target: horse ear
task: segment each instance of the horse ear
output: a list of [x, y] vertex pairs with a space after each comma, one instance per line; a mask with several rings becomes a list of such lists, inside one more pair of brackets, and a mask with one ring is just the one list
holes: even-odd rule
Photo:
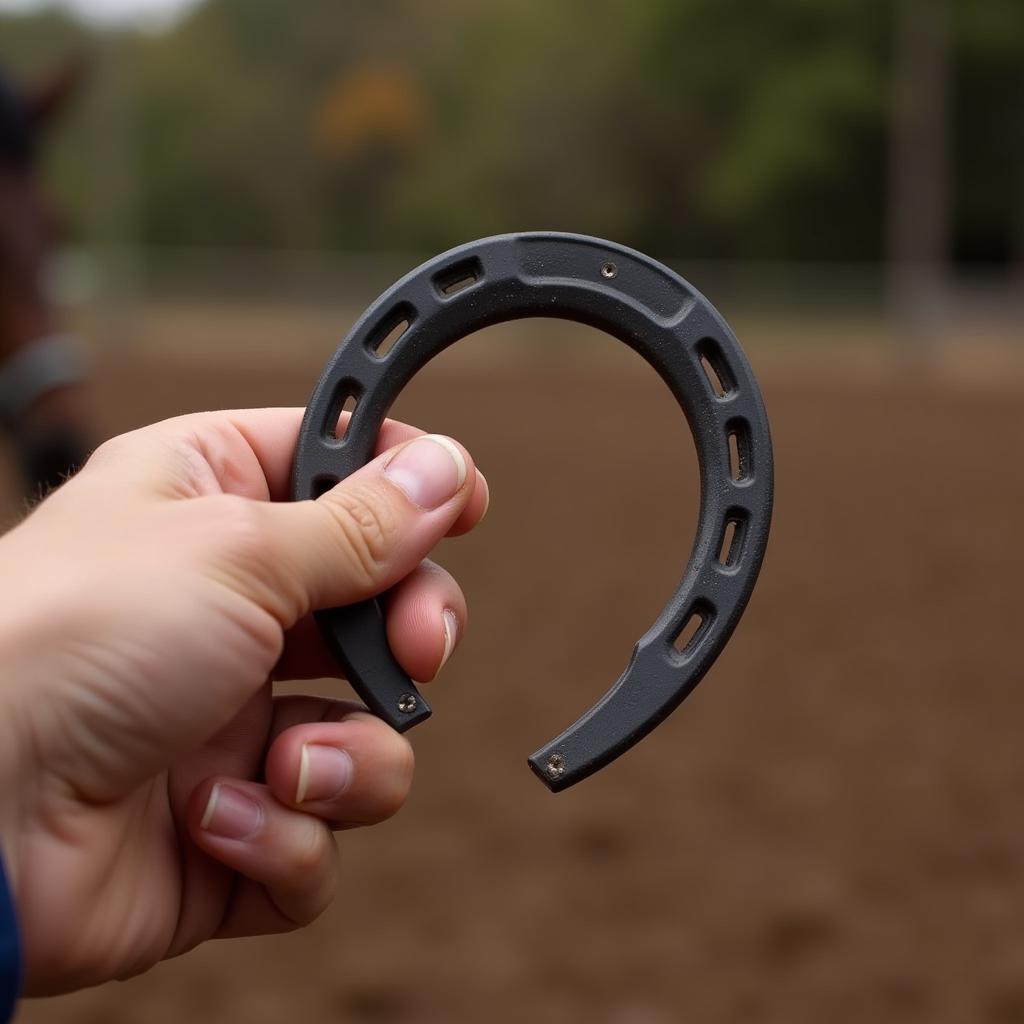
[[63, 63], [35, 83], [26, 87], [23, 95], [32, 122], [37, 130], [45, 130], [66, 108], [80, 90], [90, 70], [88, 60], [82, 55], [76, 55], [65, 59]]

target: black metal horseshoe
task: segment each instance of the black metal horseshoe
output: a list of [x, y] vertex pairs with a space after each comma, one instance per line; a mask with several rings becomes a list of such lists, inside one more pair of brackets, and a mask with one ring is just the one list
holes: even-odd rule
[[[442, 254], [411, 272], [375, 301], [342, 342], [314, 390], [301, 429], [293, 472], [293, 498], [313, 499], [369, 461], [384, 418], [405, 385], [431, 358], [465, 336], [491, 324], [527, 317], [555, 317], [601, 328], [633, 348], [657, 370], [681, 406], [693, 434], [700, 466], [701, 496], [697, 537], [678, 588], [652, 627], [635, 645], [628, 666], [613, 687], [567, 730], [529, 757], [530, 767], [552, 791], [565, 789], [605, 766], [662, 722], [695, 687], [728, 641], [754, 588], [767, 543], [773, 498], [773, 457], [768, 422], [757, 382], [734, 335], [712, 305], [675, 272], [638, 252], [601, 239], [562, 233], [520, 233], [482, 239]], [[373, 712], [401, 732], [430, 717], [430, 709], [388, 647], [382, 610], [376, 601], [317, 612], [319, 626], [358, 694]], [[334, 431], [344, 404], [356, 401], [346, 434], [338, 439]]]

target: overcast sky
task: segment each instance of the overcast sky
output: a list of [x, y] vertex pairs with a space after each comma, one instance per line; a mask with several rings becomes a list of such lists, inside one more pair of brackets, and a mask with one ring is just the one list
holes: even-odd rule
[[[105, 22], [131, 22], [152, 26], [158, 26], [165, 23], [183, 9], [194, 4], [198, 0], [60, 0], [60, 5], [71, 9], [80, 15], [92, 21]], [[0, 0], [0, 12], [11, 11], [21, 12], [53, 5], [56, 0]]]

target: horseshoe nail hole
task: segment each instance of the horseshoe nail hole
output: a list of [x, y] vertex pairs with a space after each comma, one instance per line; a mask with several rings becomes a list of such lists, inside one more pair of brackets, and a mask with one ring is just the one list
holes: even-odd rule
[[724, 566], [728, 566], [733, 556], [732, 550], [736, 535], [737, 529], [737, 524], [735, 520], [730, 520], [726, 522], [719, 554], [718, 559], [719, 563]]
[[701, 365], [716, 397], [720, 399], [729, 396], [735, 389], [735, 382], [730, 372], [727, 364], [717, 343], [712, 338], [705, 338], [696, 346]]
[[482, 266], [478, 258], [473, 257], [441, 271], [434, 276], [434, 282], [437, 289], [443, 297], [448, 298], [470, 287], [479, 281], [483, 275]]
[[415, 310], [411, 305], [404, 303], [398, 306], [386, 317], [382, 320], [380, 325], [370, 336], [368, 340], [368, 347], [371, 353], [380, 358], [385, 358], [392, 350], [411, 325], [415, 317]]
[[730, 432], [728, 436], [729, 446], [730, 472], [732, 479], [738, 481], [741, 477], [742, 468], [739, 451], [738, 437], [735, 432]]
[[442, 287], [442, 291], [444, 295], [451, 296], [475, 283], [477, 279], [474, 275], [469, 275]]
[[745, 421], [736, 421], [728, 425], [729, 471], [733, 482], [741, 482], [750, 478], [752, 468], [750, 446], [749, 429]]
[[343, 438], [351, 418], [359, 404], [360, 394], [353, 383], [345, 381], [340, 385], [336, 394], [329, 420], [331, 435], [331, 439], [336, 440]]
[[332, 489], [339, 481], [337, 477], [330, 475], [322, 475], [316, 477], [313, 482], [313, 496], [315, 499], [319, 498], [328, 491]]
[[746, 517], [738, 514], [730, 514], [726, 519], [719, 548], [718, 561], [720, 565], [726, 568], [735, 568], [739, 563], [742, 552], [746, 522]]
[[712, 617], [710, 609], [702, 604], [695, 606], [681, 627], [672, 640], [672, 647], [677, 654], [685, 658], [691, 656], [709, 629]]
[[600, 269], [601, 276], [606, 279], [614, 279], [617, 275], [618, 269], [615, 263], [609, 261], [604, 263], [603, 263]]
[[410, 325], [409, 320], [401, 320], [382, 338], [379, 344], [375, 346], [373, 350], [375, 354], [383, 358], [388, 354], [402, 335], [403, 335]]

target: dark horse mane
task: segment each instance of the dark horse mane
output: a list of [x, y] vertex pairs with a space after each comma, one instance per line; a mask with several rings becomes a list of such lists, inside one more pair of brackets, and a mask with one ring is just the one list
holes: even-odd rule
[[33, 117], [30, 104], [25, 96], [17, 91], [13, 84], [0, 72], [0, 161], [18, 166], [25, 166], [32, 162], [36, 150], [38, 135], [38, 125]]
[[0, 67], [0, 163], [20, 168], [28, 168], [34, 163], [41, 139], [50, 123], [64, 108], [80, 84], [85, 70], [84, 61], [72, 59], [33, 85], [25, 88], [18, 87]]

